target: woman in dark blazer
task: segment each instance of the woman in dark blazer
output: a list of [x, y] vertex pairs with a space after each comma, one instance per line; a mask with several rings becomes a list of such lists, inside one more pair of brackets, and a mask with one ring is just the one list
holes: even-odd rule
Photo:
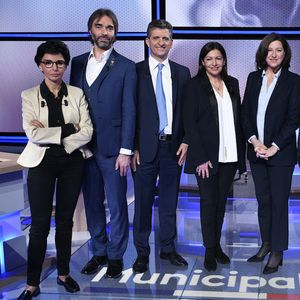
[[230, 259], [223, 251], [220, 245], [221, 234], [227, 196], [237, 170], [241, 173], [245, 172], [244, 143], [241, 132], [239, 117], [240, 109], [240, 97], [238, 81], [227, 74], [227, 60], [226, 53], [222, 45], [216, 42], [208, 42], [201, 50], [199, 60], [199, 72], [190, 82], [187, 87], [184, 105], [184, 123], [188, 144], [189, 144], [185, 168], [185, 172], [195, 174], [198, 182], [200, 194], [200, 211], [203, 242], [206, 249], [205, 253], [204, 266], [208, 271], [216, 270], [217, 262], [224, 264], [230, 263]]
[[270, 252], [269, 260], [263, 271], [264, 275], [278, 271], [278, 266], [282, 264], [283, 251], [288, 248], [288, 200], [290, 191], [292, 175], [296, 161], [296, 147], [295, 130], [299, 127], [300, 97], [300, 85], [299, 76], [289, 71], [291, 56], [291, 50], [285, 38], [278, 34], [272, 32], [261, 41], [256, 54], [256, 63], [257, 71], [250, 73], [248, 77], [242, 108], [242, 116], [244, 135], [248, 142], [248, 157], [255, 187], [258, 204], [258, 218], [262, 242], [262, 246], [256, 254], [248, 259], [249, 263], [263, 261], [264, 257]]

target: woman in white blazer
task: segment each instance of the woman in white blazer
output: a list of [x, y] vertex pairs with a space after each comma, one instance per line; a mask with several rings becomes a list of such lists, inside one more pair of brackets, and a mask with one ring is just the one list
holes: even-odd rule
[[27, 181], [29, 201], [32, 221], [29, 236], [27, 278], [27, 285], [18, 299], [30, 299], [37, 296], [40, 292], [39, 284], [41, 272], [47, 246], [47, 238], [50, 228], [54, 192], [56, 187], [56, 198], [55, 217], [56, 231], [55, 238], [57, 253], [57, 269], [58, 273], [57, 284], [64, 286], [68, 292], [75, 292], [81, 290], [78, 284], [69, 274], [69, 265], [71, 254], [71, 248], [73, 216], [81, 186], [84, 164], [84, 158], [89, 158], [92, 154], [85, 145], [91, 140], [93, 129], [88, 110], [88, 106], [82, 90], [65, 84], [62, 79], [70, 59], [69, 49], [62, 41], [51, 40], [41, 44], [38, 48], [35, 58], [35, 62], [44, 75], [44, 80], [40, 85], [22, 92], [23, 127], [28, 138], [28, 143], [19, 158], [18, 163], [29, 168]]

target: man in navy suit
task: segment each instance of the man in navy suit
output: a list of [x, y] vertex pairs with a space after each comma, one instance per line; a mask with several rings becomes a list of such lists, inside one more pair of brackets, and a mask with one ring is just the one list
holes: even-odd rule
[[[77, 86], [83, 89], [87, 98], [94, 129], [94, 134], [90, 146], [94, 156], [87, 161], [83, 191], [88, 227], [91, 237], [93, 257], [82, 269], [82, 274], [91, 274], [96, 272], [98, 268], [108, 262], [106, 277], [116, 278], [121, 275], [123, 267], [122, 258], [127, 246], [128, 238], [128, 218], [126, 194], [127, 186], [126, 176], [132, 154], [135, 128], [136, 106], [136, 72], [134, 63], [116, 52], [113, 47], [118, 29], [118, 21], [116, 16], [110, 9], [97, 9], [90, 17], [88, 21], [88, 28], [93, 45], [92, 51], [76, 57], [72, 60], [70, 84]], [[106, 219], [104, 201], [106, 196], [110, 212], [110, 233], [108, 238], [106, 231]]]
[[[154, 20], [148, 25], [146, 43], [150, 49], [150, 58], [137, 64], [137, 124], [134, 155], [132, 161], [132, 167], [134, 172], [135, 202], [134, 229], [134, 242], [137, 252], [137, 258], [133, 265], [134, 273], [144, 273], [148, 268], [150, 250], [149, 241], [149, 236], [151, 232], [152, 210], [155, 195], [157, 175], [159, 177], [159, 218], [160, 230], [159, 234], [160, 248], [160, 258], [169, 260], [173, 265], [186, 266], [187, 262], [175, 250], [176, 230], [176, 212], [181, 171], [186, 155], [188, 145], [184, 139], [184, 132], [182, 120], [182, 99], [183, 89], [190, 77], [190, 72], [187, 68], [169, 60], [168, 55], [172, 45], [172, 25], [164, 20]], [[161, 108], [160, 95], [163, 94], [163, 101], [164, 109]]]

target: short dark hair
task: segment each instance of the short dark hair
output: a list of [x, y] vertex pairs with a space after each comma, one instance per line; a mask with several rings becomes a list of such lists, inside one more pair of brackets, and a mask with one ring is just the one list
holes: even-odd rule
[[35, 63], [36, 63], [38, 67], [42, 59], [45, 54], [61, 54], [64, 58], [66, 65], [68, 65], [70, 61], [70, 53], [68, 48], [66, 44], [63, 42], [59, 40], [48, 40], [38, 46], [36, 54], [34, 58]]
[[285, 54], [285, 56], [282, 62], [281, 67], [284, 69], [289, 69], [290, 65], [291, 57], [291, 49], [286, 39], [281, 35], [277, 33], [273, 32], [264, 37], [259, 46], [256, 53], [256, 68], [259, 70], [265, 70], [267, 69], [267, 65], [266, 58], [268, 54], [268, 48], [270, 44], [274, 41], [280, 41], [283, 47]]
[[167, 21], [162, 19], [157, 19], [159, 20], [153, 20], [148, 24], [147, 31], [147, 38], [150, 38], [152, 30], [157, 29], [168, 29], [170, 34], [171, 39], [172, 38], [173, 32], [173, 28], [171, 24]]
[[226, 52], [224, 48], [220, 43], [216, 42], [209, 42], [205, 44], [200, 51], [199, 58], [199, 66], [198, 75], [202, 75], [205, 74], [206, 70], [202, 63], [202, 62], [208, 53], [213, 50], [219, 50], [221, 53], [223, 57], [224, 61], [224, 65], [221, 72], [221, 77], [222, 79], [226, 79], [228, 77], [227, 70], [227, 57]]
[[117, 35], [118, 29], [118, 21], [117, 17], [113, 11], [109, 9], [105, 8], [101, 8], [96, 10], [91, 14], [91, 15], [88, 20], [87, 27], [88, 25], [88, 30], [89, 32], [92, 28], [92, 25], [94, 21], [103, 17], [104, 16], [105, 16], [109, 17], [112, 21], [114, 26], [115, 36]]

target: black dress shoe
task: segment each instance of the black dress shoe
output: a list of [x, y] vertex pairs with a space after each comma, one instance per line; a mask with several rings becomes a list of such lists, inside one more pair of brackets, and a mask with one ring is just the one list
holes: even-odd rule
[[215, 271], [217, 267], [217, 264], [215, 256], [216, 256], [216, 249], [214, 248], [206, 248], [204, 260], [204, 266], [206, 270], [210, 272], [211, 271]]
[[123, 267], [123, 263], [122, 260], [110, 260], [109, 258], [108, 263], [108, 265], [107, 270], [105, 276], [107, 278], [119, 278], [122, 274]]
[[248, 259], [247, 261], [250, 262], [262, 262], [267, 254], [270, 252], [271, 248], [270, 243], [266, 242], [264, 242], [257, 253], [253, 256]]
[[217, 262], [221, 264], [228, 264], [230, 263], [230, 259], [229, 258], [223, 251], [220, 245], [217, 245], [215, 251], [215, 257]]
[[132, 268], [134, 273], [143, 273], [147, 271], [148, 269], [149, 257], [147, 256], [138, 256], [135, 261]]
[[264, 266], [263, 274], [267, 275], [278, 271], [278, 267], [281, 266], [282, 266], [282, 260], [283, 252], [281, 251], [274, 251], [273, 253], [272, 251], [269, 257], [268, 261], [265, 267]]
[[57, 279], [57, 284], [60, 285], [64, 286], [64, 287], [68, 292], [72, 293], [80, 291], [80, 288], [78, 284], [72, 277], [68, 276], [69, 277], [66, 277], [65, 281], [62, 281], [58, 276]]
[[176, 266], [187, 266], [188, 264], [186, 260], [180, 255], [175, 251], [171, 252], [167, 252], [169, 253], [161, 252], [160, 254], [160, 258], [162, 259], [169, 260], [171, 264], [172, 264]]
[[99, 266], [105, 265], [107, 261], [107, 256], [95, 256], [95, 254], [83, 268], [81, 271], [82, 274], [91, 275], [89, 274], [93, 274], [98, 271]]
[[32, 292], [30, 291], [25, 289], [19, 296], [17, 299], [20, 300], [29, 300], [33, 298], [34, 297], [38, 296], [40, 294], [40, 290], [39, 286]]

